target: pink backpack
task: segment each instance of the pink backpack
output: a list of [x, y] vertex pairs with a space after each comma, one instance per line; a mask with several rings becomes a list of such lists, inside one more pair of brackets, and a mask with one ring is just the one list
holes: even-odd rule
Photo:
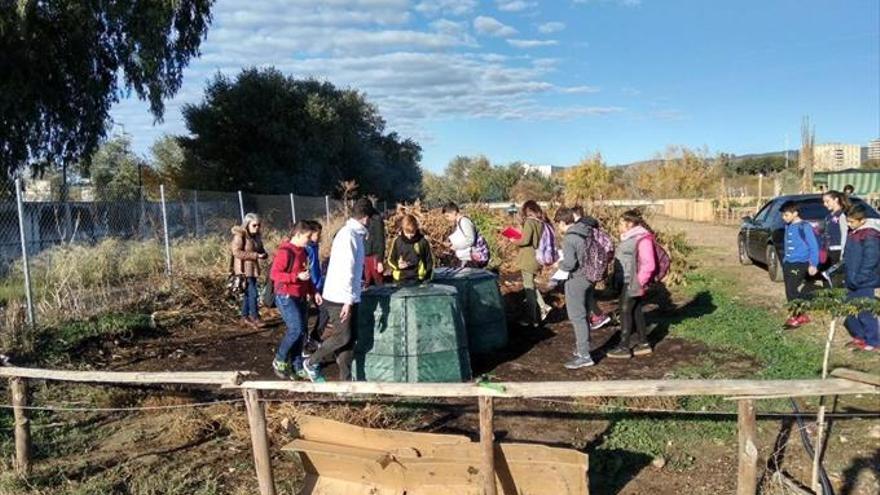
[[653, 235], [648, 235], [638, 241], [641, 242], [648, 238], [653, 245], [656, 265], [654, 273], [652, 276], [650, 283], [657, 283], [661, 282], [665, 279], [669, 272], [671, 264], [671, 260], [667, 251], [658, 243]]

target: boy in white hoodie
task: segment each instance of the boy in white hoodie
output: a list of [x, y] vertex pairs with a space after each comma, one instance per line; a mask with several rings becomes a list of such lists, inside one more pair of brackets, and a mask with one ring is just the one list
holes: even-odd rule
[[364, 198], [357, 201], [353, 207], [351, 217], [333, 239], [328, 268], [325, 277], [323, 293], [323, 306], [327, 311], [328, 322], [320, 347], [308, 358], [303, 362], [303, 367], [311, 381], [324, 381], [319, 367], [323, 361], [332, 356], [337, 362], [341, 381], [351, 381], [351, 365], [353, 358], [353, 319], [356, 313], [356, 306], [361, 299], [365, 252], [364, 241], [370, 219], [375, 212], [371, 202]]

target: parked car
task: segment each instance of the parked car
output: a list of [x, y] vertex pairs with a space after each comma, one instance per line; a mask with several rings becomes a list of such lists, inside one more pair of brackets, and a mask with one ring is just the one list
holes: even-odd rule
[[[779, 196], [769, 201], [753, 216], [744, 217], [738, 237], [739, 258], [740, 264], [747, 265], [757, 262], [766, 265], [771, 280], [778, 282], [783, 280], [782, 266], [785, 222], [782, 220], [781, 207], [788, 202], [795, 201], [801, 205], [800, 216], [822, 232], [824, 228], [824, 220], [829, 211], [824, 207], [821, 194]], [[851, 197], [852, 204], [865, 204], [869, 210], [869, 218], [880, 218], [876, 210], [859, 198]]]

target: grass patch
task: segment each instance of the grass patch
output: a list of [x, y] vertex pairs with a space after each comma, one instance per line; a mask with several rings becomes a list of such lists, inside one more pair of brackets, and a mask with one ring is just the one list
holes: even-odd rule
[[702, 342], [718, 350], [735, 352], [755, 358], [760, 364], [760, 369], [755, 369], [753, 377], [764, 379], [780, 379], [813, 378], [820, 374], [822, 358], [822, 349], [782, 329], [778, 315], [769, 312], [765, 309], [751, 306], [736, 301], [730, 292], [730, 285], [698, 272], [687, 275], [687, 285], [683, 290], [685, 294], [714, 307], [695, 318], [685, 318], [669, 326], [672, 335]]
[[56, 327], [49, 327], [41, 328], [37, 334], [33, 346], [25, 355], [30, 361], [50, 363], [63, 358], [70, 358], [70, 353], [83, 347], [86, 343], [96, 340], [123, 336], [128, 337], [145, 332], [152, 331], [150, 315], [140, 314], [117, 313], [101, 315], [84, 321], [77, 321], [66, 323]]

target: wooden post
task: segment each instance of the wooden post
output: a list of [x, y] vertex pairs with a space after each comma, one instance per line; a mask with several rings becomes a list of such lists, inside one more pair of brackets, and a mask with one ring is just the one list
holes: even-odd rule
[[31, 442], [29, 416], [27, 408], [27, 383], [26, 379], [16, 377], [10, 380], [10, 384], [14, 416], [14, 431], [16, 455], [16, 461], [15, 466], [18, 473], [27, 476], [30, 472]]
[[737, 416], [736, 422], [738, 430], [739, 446], [739, 468], [737, 472], [736, 489], [736, 495], [756, 495], [758, 488], [758, 448], [755, 442], [758, 433], [755, 417], [755, 400], [742, 400], [737, 402]]
[[482, 469], [483, 477], [484, 495], [496, 495], [495, 467], [494, 454], [494, 411], [493, 398], [489, 396], [479, 396], [479, 405], [480, 439], [482, 454]]
[[264, 406], [259, 401], [259, 391], [252, 389], [244, 389], [243, 393], [249, 422], [255, 466], [261, 495], [276, 495], [270, 456]]

